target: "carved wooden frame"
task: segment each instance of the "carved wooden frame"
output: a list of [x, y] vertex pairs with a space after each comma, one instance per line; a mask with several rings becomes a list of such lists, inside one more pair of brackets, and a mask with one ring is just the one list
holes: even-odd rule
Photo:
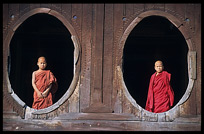
[[[193, 43], [193, 38], [191, 38], [191, 33], [190, 26], [185, 22], [185, 18], [177, 18], [179, 17], [163, 11], [155, 10], [149, 10], [138, 14], [140, 15], [136, 14], [133, 16], [133, 20], [129, 23], [125, 24], [129, 24], [124, 30], [124, 31], [119, 42], [119, 46], [117, 58], [118, 59], [117, 64], [117, 76], [122, 89], [124, 94], [134, 108], [139, 112], [136, 116], [141, 116], [139, 117], [141, 120], [154, 121], [172, 121], [180, 115], [180, 108], [179, 106], [183, 104], [189, 97], [192, 91], [194, 82], [196, 78], [196, 53], [195, 48]], [[178, 28], [184, 37], [187, 43], [189, 49], [187, 57], [188, 57], [188, 70], [189, 82], [186, 91], [183, 96], [180, 100], [173, 108], [168, 111], [161, 113], [153, 113], [146, 110], [139, 106], [135, 100], [130, 94], [126, 86], [123, 78], [122, 67], [122, 60], [123, 50], [126, 40], [130, 33], [137, 24], [144, 18], [152, 15], [161, 16], [166, 18], [167, 19]]]
[[[36, 8], [26, 13], [22, 16], [8, 29], [8, 32], [3, 42], [3, 83], [4, 87], [3, 94], [7, 101], [11, 103], [13, 99], [14, 101], [14, 110], [23, 118], [32, 118], [36, 115], [42, 115], [48, 113], [50, 113], [55, 110], [59, 108], [64, 102], [68, 100], [76, 88], [77, 84], [79, 83], [80, 65], [81, 46], [80, 45], [78, 36], [76, 32], [70, 22], [68, 22], [66, 18], [62, 15], [56, 11], [49, 8]], [[61, 21], [71, 34], [71, 38], [73, 42], [74, 46], [74, 75], [71, 83], [65, 94], [55, 103], [51, 106], [47, 108], [38, 110], [35, 110], [29, 107], [16, 95], [11, 87], [11, 86], [8, 75], [7, 65], [9, 53], [8, 49], [9, 51], [10, 42], [15, 32], [20, 25], [28, 18], [33, 15], [37, 14], [40, 13], [45, 13], [51, 15], [55, 17], [59, 20]]]

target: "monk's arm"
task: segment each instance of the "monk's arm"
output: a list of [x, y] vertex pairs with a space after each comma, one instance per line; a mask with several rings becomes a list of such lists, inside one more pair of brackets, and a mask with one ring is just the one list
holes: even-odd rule
[[42, 93], [43, 97], [47, 97], [48, 94], [52, 86], [52, 83], [51, 83], [46, 90]]
[[37, 94], [37, 95], [39, 98], [43, 98], [42, 94], [38, 89], [35, 84], [35, 72], [33, 72], [32, 77], [32, 85]]

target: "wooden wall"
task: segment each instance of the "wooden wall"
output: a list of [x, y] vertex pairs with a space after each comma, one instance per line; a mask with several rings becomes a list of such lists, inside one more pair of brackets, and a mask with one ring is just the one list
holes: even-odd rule
[[[142, 13], [149, 11], [160, 11], [172, 15], [184, 25], [187, 30], [193, 46], [190, 49], [197, 52], [197, 76], [190, 97], [180, 108], [180, 115], [201, 115], [201, 4], [144, 4], [139, 4], [3, 4], [3, 37], [4, 45], [3, 47], [4, 79], [3, 83], [4, 101], [3, 109], [4, 113], [9, 112], [17, 111], [15, 107], [16, 103], [12, 99], [7, 91], [6, 73], [6, 69], [8, 49], [9, 46], [5, 45], [10, 41], [7, 39], [15, 33], [10, 32], [17, 21], [21, 21], [25, 14], [31, 12], [35, 9], [40, 8], [48, 8], [57, 12], [61, 15], [69, 22], [76, 32], [81, 48], [81, 71], [79, 83], [71, 97], [56, 111], [48, 114], [53, 114], [58, 115], [61, 113], [67, 113], [72, 112], [79, 113], [83, 112], [88, 113], [130, 113], [137, 115], [137, 110], [131, 103], [124, 94], [124, 91], [121, 86], [118, 77], [117, 66], [121, 66], [120, 59], [121, 46], [119, 46], [122, 37], [126, 29], [135, 18]], [[187, 17], [190, 21], [184, 21]], [[176, 20], [170, 20], [174, 22]]]

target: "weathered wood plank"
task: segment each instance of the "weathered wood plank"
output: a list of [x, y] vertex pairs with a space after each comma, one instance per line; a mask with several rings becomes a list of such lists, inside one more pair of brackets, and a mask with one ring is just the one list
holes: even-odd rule
[[123, 106], [123, 113], [132, 113], [133, 109], [131, 104], [128, 99], [127, 99], [125, 95], [123, 95], [123, 104], [122, 102]]
[[8, 13], [9, 15], [9, 5], [7, 4], [3, 4], [3, 40], [4, 40], [7, 34], [8, 30], [8, 25], [7, 27], [9, 19]]
[[113, 4], [109, 4], [105, 5], [105, 11], [104, 34], [104, 43], [103, 66], [103, 103], [109, 107], [111, 107], [111, 98], [113, 87], [113, 66], [112, 68], [113, 62], [113, 57], [112, 53], [113, 49]]
[[79, 89], [78, 85], [77, 85], [75, 90], [71, 97], [70, 96], [68, 103], [69, 101], [69, 109], [68, 107], [69, 111], [70, 112], [77, 112], [78, 114], [79, 110]]
[[102, 76], [103, 54], [104, 32], [103, 29], [104, 31], [103, 25], [104, 27], [104, 4], [95, 4], [94, 7], [94, 13], [95, 11], [94, 18], [92, 18], [96, 20], [94, 24], [94, 29], [96, 34], [93, 35], [93, 40], [96, 40], [94, 41], [93, 42], [94, 47], [95, 46], [93, 50], [94, 51], [94, 55], [92, 56], [93, 60], [92, 58], [94, 64], [91, 65], [93, 65], [92, 68], [93, 73], [92, 74], [94, 75], [93, 80], [93, 82], [91, 86], [91, 103], [95, 103], [100, 102], [102, 103], [102, 84], [103, 84], [102, 80], [103, 76]]
[[44, 4], [44, 3], [40, 5], [40, 7], [45, 8], [51, 8], [51, 4]]
[[177, 17], [182, 21], [184, 21], [185, 17], [186, 4], [174, 4]]
[[122, 36], [123, 24], [123, 19], [122, 21], [123, 13], [123, 5], [121, 4], [114, 4], [113, 11], [113, 31], [114, 31], [113, 35], [114, 39], [113, 54], [113, 71], [113, 85], [112, 102], [112, 108], [113, 108], [115, 113], [121, 113], [122, 111], [122, 105], [120, 101], [121, 101], [121, 96], [117, 96], [121, 91], [121, 87], [119, 87], [117, 75], [117, 48], [118, 48], [117, 46], [120, 39], [121, 34]]
[[62, 4], [62, 15], [70, 22], [71, 22], [72, 16], [72, 5], [70, 4]]
[[125, 4], [125, 11], [126, 9], [125, 15], [127, 18], [131, 16], [134, 12], [134, 5], [132, 4]]
[[71, 16], [72, 20], [72, 24], [74, 27], [78, 35], [80, 41], [81, 43], [82, 37], [82, 26], [83, 28], [82, 21], [84, 16], [82, 15], [84, 14], [83, 11], [83, 5], [81, 4], [71, 4], [71, 14], [72, 14]]
[[184, 21], [185, 13], [186, 8], [185, 10], [186, 7], [185, 6], [187, 5], [183, 4], [165, 4], [165, 11], [170, 13], [174, 15], [176, 18], [177, 16], [177, 19], [181, 20], [179, 21]]
[[56, 11], [61, 14], [62, 14], [62, 5], [64, 4], [51, 4], [51, 9]]
[[80, 89], [80, 110], [84, 111], [83, 110], [83, 109], [89, 106], [90, 102], [90, 77], [91, 59], [91, 55], [92, 41], [91, 43], [92, 35], [92, 10], [89, 9], [92, 9], [92, 4], [83, 4], [82, 13], [82, 44], [82, 61], [81, 65], [82, 64]]
[[40, 8], [40, 4], [30, 4], [30, 10], [32, 10], [36, 8]]
[[144, 4], [133, 4], [134, 8], [133, 11], [134, 9], [134, 13], [138, 13], [144, 10], [144, 6], [145, 8]]
[[152, 4], [145, 4], [144, 7], [145, 10], [149, 10], [154, 8], [154, 4], [150, 3]]
[[[68, 131], [201, 131], [201, 126], [200, 121], [196, 123], [196, 119], [191, 118], [189, 118], [189, 121], [192, 119], [193, 121], [194, 122], [182, 122], [184, 121], [178, 122], [159, 122], [129, 121], [123, 121], [125, 120], [120, 121], [120, 120], [116, 121], [96, 120], [47, 120], [43, 121], [35, 120], [25, 120], [17, 119], [19, 120], [13, 119], [9, 120], [7, 119], [3, 119], [3, 130], [6, 131], [36, 131], [36, 127], [38, 131]], [[202, 117], [198, 117], [196, 118], [200, 118]]]
[[186, 4], [186, 9], [185, 13], [186, 11], [185, 15], [186, 23], [189, 24], [190, 28], [189, 26], [190, 30], [193, 30], [190, 32], [194, 32], [195, 30], [195, 13], [196, 15], [195, 9], [195, 5], [193, 4]]
[[195, 24], [194, 22], [195, 28], [195, 34], [194, 39], [196, 47], [197, 55], [197, 78], [195, 82], [196, 92], [196, 102], [197, 114], [201, 114], [201, 92], [202, 88], [201, 87], [202, 83], [201, 78], [201, 64], [202, 66], [201, 61], [202, 63], [201, 58], [202, 60], [201, 54], [201, 50], [202, 52], [201, 47], [201, 4], [195, 4]]
[[109, 121], [113, 120], [117, 121], [122, 120], [138, 120], [133, 114], [129, 114], [123, 113], [124, 114], [116, 113], [67, 113], [69, 114], [64, 114], [60, 115], [57, 117], [54, 118], [57, 120], [77, 120], [75, 119], [80, 120], [104, 120]]
[[20, 17], [29, 11], [30, 11], [30, 4], [21, 4], [19, 5], [20, 13]]
[[10, 25], [14, 23], [19, 17], [19, 4], [9, 4], [9, 13], [8, 15], [10, 18], [9, 22], [10, 20], [9, 25]]
[[164, 11], [164, 4], [162, 3], [158, 3], [160, 4], [154, 4], [154, 9], [155, 9], [159, 10]]

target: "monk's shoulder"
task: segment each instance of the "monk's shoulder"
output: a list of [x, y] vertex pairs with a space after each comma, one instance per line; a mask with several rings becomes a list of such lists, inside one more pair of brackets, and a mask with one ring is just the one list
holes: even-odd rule
[[170, 74], [170, 73], [166, 71], [162, 71], [164, 75], [165, 74]]
[[163, 71], [163, 75], [164, 73], [165, 75], [169, 80], [169, 82], [171, 78], [171, 74], [166, 71]]
[[32, 75], [34, 75], [39, 71], [37, 70], [35, 71], [33, 71]]

